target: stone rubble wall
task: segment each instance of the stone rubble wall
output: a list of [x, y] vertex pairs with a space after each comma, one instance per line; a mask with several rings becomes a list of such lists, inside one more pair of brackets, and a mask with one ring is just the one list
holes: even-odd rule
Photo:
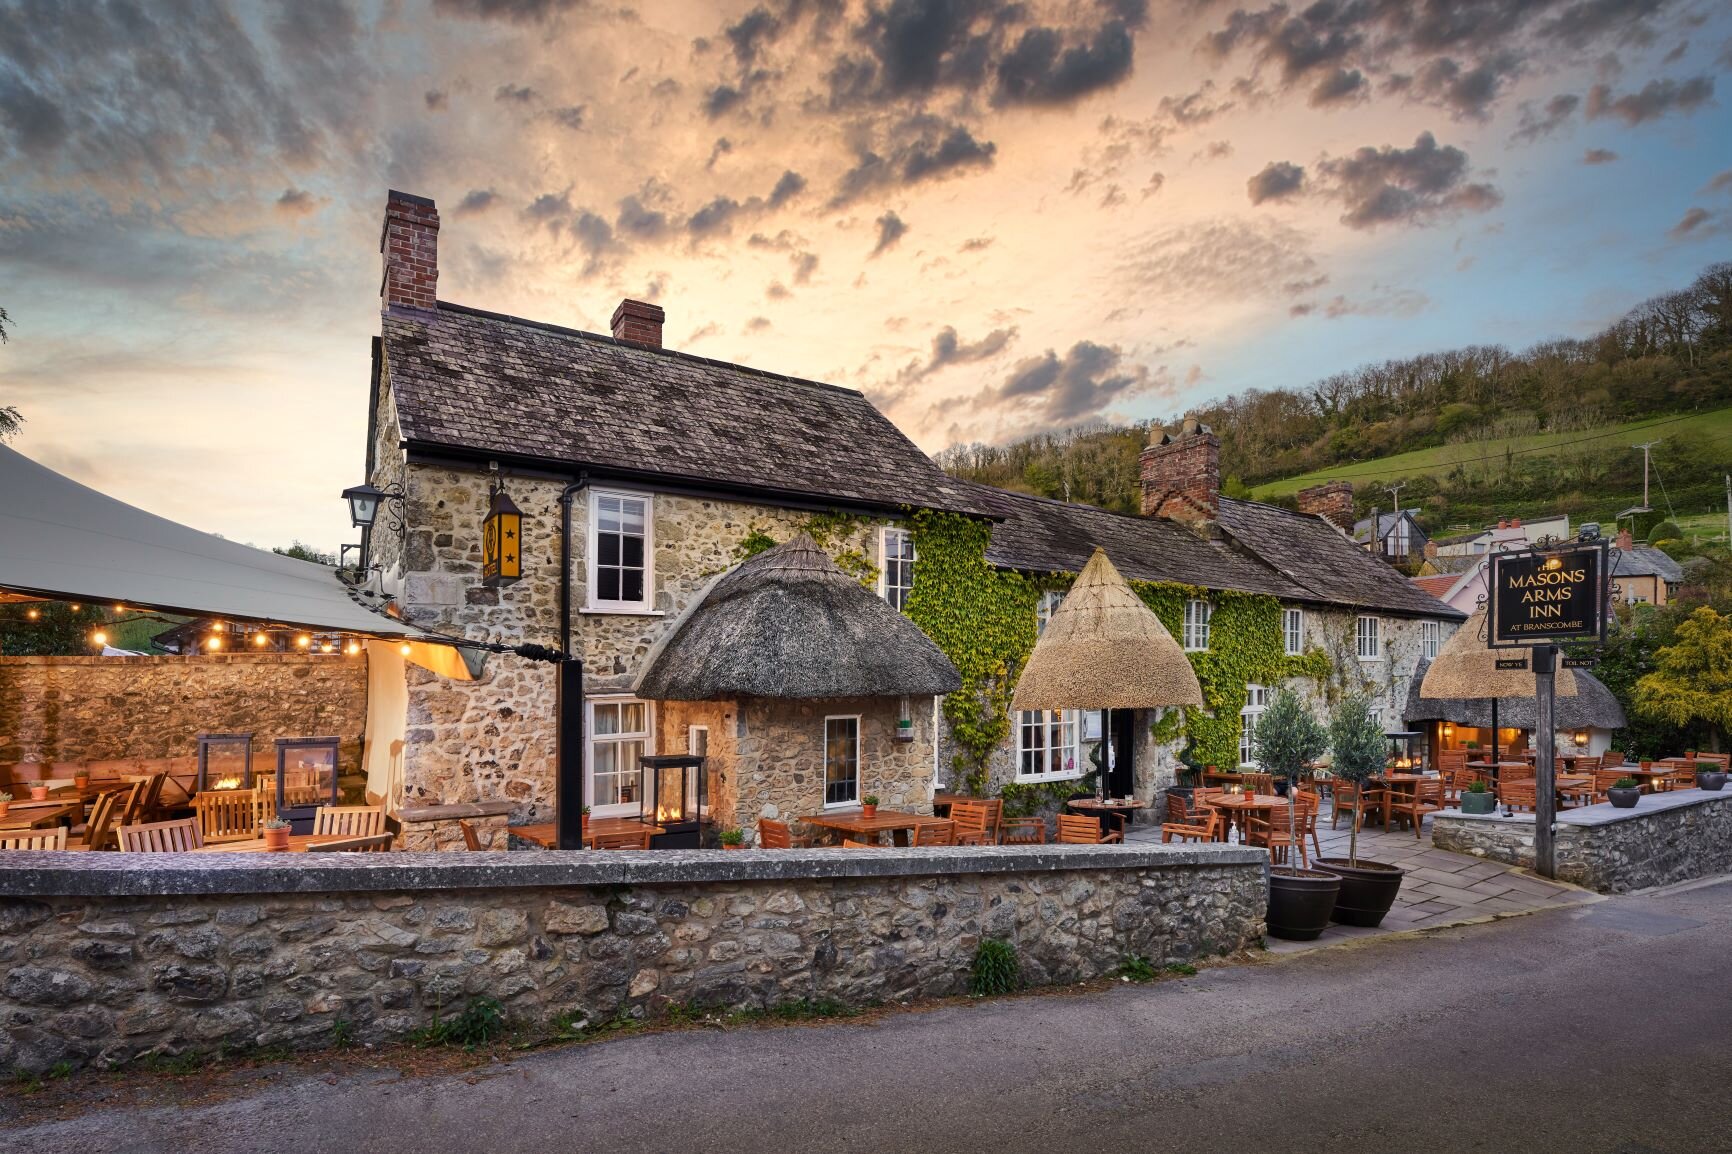
[[276, 737], [338, 736], [342, 739], [340, 767], [346, 772], [358, 771], [367, 704], [366, 656], [281, 653], [196, 656], [101, 657], [97, 656], [0, 657], [0, 766], [23, 762], [149, 759], [193, 756], [199, 732], [252, 732], [255, 755], [269, 752]]
[[[115, 881], [89, 855], [35, 854], [29, 879], [21, 854], [0, 855], [0, 1070], [43, 1071], [57, 1063], [115, 1065], [139, 1056], [331, 1045], [341, 1033], [360, 1043], [394, 1042], [483, 996], [498, 1000], [514, 1024], [544, 1030], [557, 1015], [598, 1024], [617, 1015], [652, 1016], [675, 1004], [751, 1009], [812, 997], [855, 1005], [962, 994], [975, 946], [988, 935], [1015, 943], [1026, 983], [1035, 986], [1101, 977], [1135, 953], [1159, 966], [1234, 952], [1261, 940], [1266, 892], [1264, 857], [1222, 846], [880, 851], [869, 854], [811, 851], [557, 855], [600, 864], [560, 865], [552, 854], [404, 854], [290, 870], [255, 863], [189, 868], [167, 854]], [[113, 896], [158, 884], [179, 894]], [[631, 881], [634, 870], [689, 881]]]
[[[1622, 893], [1732, 872], [1732, 793], [1713, 794], [1689, 791], [1700, 796], [1701, 802], [1646, 813], [1605, 824], [1578, 825], [1559, 820], [1555, 842], [1556, 879], [1605, 893]], [[1448, 811], [1433, 817], [1433, 842], [1436, 847], [1531, 869], [1535, 863], [1533, 818], [1492, 820]]]

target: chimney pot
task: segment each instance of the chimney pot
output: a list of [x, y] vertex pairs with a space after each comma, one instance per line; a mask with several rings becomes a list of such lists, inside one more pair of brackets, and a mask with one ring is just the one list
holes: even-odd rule
[[1302, 513], [1319, 516], [1329, 521], [1344, 532], [1351, 533], [1354, 525], [1353, 508], [1353, 485], [1346, 481], [1334, 481], [1303, 489], [1297, 495], [1298, 508]]
[[1143, 515], [1164, 517], [1193, 524], [1213, 522], [1218, 514], [1220, 482], [1219, 473], [1219, 440], [1209, 427], [1193, 417], [1187, 417], [1176, 437], [1162, 431], [1143, 449], [1140, 458]]
[[627, 298], [622, 301], [612, 315], [611, 328], [614, 339], [659, 349], [663, 347], [662, 333], [665, 320], [665, 312], [660, 306]]
[[437, 306], [437, 240], [441, 220], [432, 199], [389, 189], [380, 245], [384, 259], [381, 292], [383, 307], [431, 310]]

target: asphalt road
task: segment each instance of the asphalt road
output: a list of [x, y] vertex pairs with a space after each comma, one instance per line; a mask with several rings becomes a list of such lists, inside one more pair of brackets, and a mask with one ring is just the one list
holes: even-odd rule
[[556, 1152], [975, 1151], [1404, 1151], [1639, 1152], [1732, 1150], [1732, 881], [1666, 895], [1621, 899], [1432, 935], [1379, 940], [1102, 994], [1042, 996], [895, 1015], [873, 1024], [672, 1033], [539, 1053], [474, 1074], [403, 1079], [377, 1073], [335, 1084], [297, 1073], [250, 1097], [194, 1108], [93, 1112], [69, 1121], [0, 1131], [0, 1148], [39, 1151], [414, 1151]]

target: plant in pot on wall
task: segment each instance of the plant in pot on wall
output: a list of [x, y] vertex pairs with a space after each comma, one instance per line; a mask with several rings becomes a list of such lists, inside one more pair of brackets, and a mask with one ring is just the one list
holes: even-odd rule
[[1342, 701], [1331, 719], [1330, 734], [1336, 780], [1354, 785], [1354, 809], [1347, 858], [1318, 858], [1317, 866], [1340, 876], [1342, 880], [1332, 917], [1338, 923], [1372, 928], [1380, 924], [1395, 900], [1405, 872], [1393, 865], [1357, 858], [1357, 836], [1363, 813], [1362, 796], [1365, 782], [1385, 769], [1387, 739], [1366, 695], [1352, 695]]
[[1642, 791], [1636, 779], [1629, 777], [1621, 777], [1607, 791], [1608, 800], [1616, 808], [1634, 808], [1640, 799]]
[[736, 828], [731, 828], [720, 832], [719, 841], [724, 850], [740, 850], [745, 848], [743, 830]]
[[9, 792], [0, 791], [0, 818], [4, 818], [8, 815], [10, 803], [13, 799]]
[[862, 817], [869, 819], [875, 817], [879, 801], [878, 795], [872, 794], [866, 794], [861, 801]]
[[1718, 791], [1723, 789], [1726, 783], [1728, 774], [1715, 762], [1698, 760], [1695, 764], [1696, 774], [1696, 784], [1698, 789], [1709, 791]]
[[[1254, 756], [1263, 770], [1289, 782], [1307, 765], [1329, 749], [1328, 734], [1293, 690], [1281, 690], [1257, 721], [1252, 740]], [[1340, 877], [1328, 871], [1299, 868], [1291, 863], [1271, 868], [1269, 897], [1266, 918], [1269, 935], [1290, 940], [1314, 940], [1326, 927], [1342, 883]], [[1290, 840], [1298, 845], [1294, 802], [1286, 806]]]
[[1486, 815], [1495, 812], [1497, 802], [1495, 793], [1490, 790], [1484, 780], [1480, 779], [1471, 783], [1460, 795], [1460, 808], [1464, 814]]
[[285, 850], [289, 847], [290, 823], [280, 818], [273, 818], [262, 823], [263, 835], [268, 850]]

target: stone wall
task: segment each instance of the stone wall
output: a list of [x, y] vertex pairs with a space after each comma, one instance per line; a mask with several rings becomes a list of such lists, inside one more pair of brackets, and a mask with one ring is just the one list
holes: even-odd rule
[[673, 1004], [759, 1009], [807, 997], [855, 1004], [960, 994], [978, 940], [989, 935], [1014, 942], [1028, 984], [1066, 983], [1102, 976], [1136, 953], [1158, 966], [1236, 951], [1259, 942], [1266, 896], [1266, 855], [1236, 846], [1058, 847], [876, 851], [618, 852], [603, 854], [400, 854], [278, 864], [253, 855], [162, 855], [123, 863], [118, 855], [0, 854], [0, 1070], [43, 1071], [57, 1062], [117, 1064], [141, 1055], [329, 1045], [342, 1028], [359, 1043], [394, 1041], [481, 996], [497, 999], [513, 1021], [532, 1031], [563, 1014], [597, 1023], [618, 1014], [653, 1015]]
[[[1606, 804], [1559, 813], [1555, 838], [1556, 879], [1607, 893], [1621, 893], [1732, 872], [1732, 793], [1691, 790], [1644, 796], [1634, 810], [1617, 810]], [[1433, 841], [1437, 847], [1532, 869], [1535, 862], [1534, 815], [1467, 815], [1448, 810], [1433, 818]]]
[[182, 757], [194, 755], [199, 732], [253, 732], [255, 753], [268, 752], [275, 737], [340, 736], [343, 770], [358, 771], [367, 704], [366, 656], [272, 653], [198, 656], [102, 657], [0, 657], [0, 766], [18, 763]]

